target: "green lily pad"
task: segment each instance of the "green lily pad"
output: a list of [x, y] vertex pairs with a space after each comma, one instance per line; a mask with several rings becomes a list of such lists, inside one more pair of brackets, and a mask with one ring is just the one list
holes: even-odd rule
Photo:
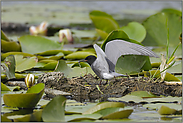
[[15, 71], [20, 72], [33, 68], [37, 63], [37, 57], [35, 56], [28, 58], [23, 58], [23, 56], [21, 55], [15, 55], [16, 67]]
[[63, 60], [59, 60], [59, 61], [55, 70], [57, 72], [63, 72], [65, 76], [69, 75], [69, 73], [73, 70], [71, 68], [67, 66], [66, 62]]
[[4, 32], [1, 30], [1, 41], [2, 39], [6, 41], [10, 41]]
[[171, 13], [178, 14], [176, 15], [182, 16], [182, 12], [179, 10], [172, 8], [165, 8], [160, 11], [162, 12]]
[[76, 114], [72, 115], [67, 115], [65, 116], [66, 122], [78, 122], [82, 120], [94, 120], [98, 119], [103, 115], [97, 114], [87, 114], [81, 115]]
[[64, 109], [65, 111], [66, 98], [63, 96], [58, 96], [54, 97], [43, 109], [42, 116], [43, 121], [46, 122], [58, 122], [65, 121], [65, 113]]
[[1, 82], [1, 91], [11, 91], [8, 87]]
[[164, 115], [168, 115], [175, 114], [176, 110], [163, 105], [162, 105], [160, 109], [158, 111], [159, 114]]
[[144, 91], [135, 91], [133, 92], [132, 92], [128, 95], [132, 95], [137, 96], [144, 98], [145, 96], [145, 98], [150, 97], [158, 97], [150, 92]]
[[106, 32], [107, 33], [109, 33], [114, 30], [119, 28], [119, 27], [118, 23], [114, 20], [112, 16], [104, 12], [96, 10], [92, 10], [94, 11], [91, 11], [89, 15], [90, 17], [90, 18], [94, 24], [96, 28]]
[[7, 56], [4, 61], [5, 62], [1, 64], [3, 68], [5, 71], [5, 73], [7, 77], [7, 79], [10, 79], [15, 78], [15, 68], [16, 62], [15, 64], [15, 59], [14, 55], [9, 55], [11, 56]]
[[16, 43], [18, 42], [12, 41], [6, 41], [2, 39], [1, 40], [1, 51], [6, 52], [20, 52], [21, 50], [20, 44]]
[[31, 108], [35, 107], [38, 102], [41, 98], [44, 92], [44, 89], [45, 85], [43, 83], [39, 83], [39, 84], [33, 86], [26, 92], [28, 93], [12, 94], [4, 94], [3, 98], [5, 105], [12, 107], [27, 108]]
[[101, 47], [105, 52], [105, 47], [106, 43], [107, 43], [112, 40], [119, 39], [126, 40], [124, 41], [128, 40], [126, 41], [130, 40], [127, 34], [122, 30], [115, 30], [110, 33], [109, 34], [104, 41], [101, 46]]
[[143, 25], [137, 22], [131, 22], [126, 26], [124, 26], [119, 29], [121, 29], [128, 35], [130, 39], [137, 40], [135, 41], [142, 42], [143, 41], [146, 35], [146, 30]]
[[104, 39], [108, 36], [108, 32], [107, 34], [106, 32], [99, 29], [95, 29], [98, 35], [99, 34], [103, 40]]
[[126, 105], [124, 103], [118, 102], [104, 102], [100, 103], [97, 105], [84, 112], [83, 114], [92, 114], [104, 109], [108, 108], [117, 107], [121, 107], [122, 108]]
[[117, 119], [128, 118], [129, 116], [133, 111], [133, 109], [125, 109], [127, 110], [116, 111], [118, 112], [111, 113], [107, 115], [102, 117], [102, 119]]
[[28, 53], [18, 52], [9, 52], [1, 54], [1, 60], [4, 60], [7, 56], [12, 55], [23, 55], [23, 57], [31, 57], [35, 55], [33, 55]]
[[157, 103], [153, 104], [147, 104], [143, 105], [144, 108], [153, 109], [154, 110], [162, 108], [160, 107], [162, 106], [166, 106], [172, 109], [174, 109], [178, 111], [182, 110], [182, 105], [174, 103]]
[[60, 59], [65, 55], [61, 52], [59, 52], [59, 53], [53, 56], [45, 56], [44, 58], [48, 59], [59, 60]]
[[1, 122], [13, 122], [5, 116], [1, 115]]
[[15, 122], [42, 122], [42, 109], [38, 110], [37, 112], [37, 110], [30, 114], [28, 114], [23, 117], [19, 118], [15, 118], [14, 121]]
[[85, 51], [76, 51], [78, 52], [74, 52], [66, 56], [65, 55], [65, 59], [85, 59], [87, 56], [92, 55], [96, 56], [94, 53]]
[[33, 54], [40, 53], [50, 50], [60, 50], [62, 49], [62, 45], [57, 42], [50, 40], [46, 38], [39, 36], [25, 35], [23, 36], [22, 36], [18, 39], [21, 45], [22, 51], [22, 52], [27, 53]]
[[115, 101], [120, 101], [131, 102], [140, 103], [138, 102], [143, 102], [143, 98], [139, 97], [140, 96], [129, 95], [125, 95], [125, 96], [117, 98], [108, 98], [108, 100]]
[[[170, 28], [169, 29], [169, 45], [172, 46], [176, 47], [180, 41], [179, 40], [179, 36], [182, 31], [182, 23], [181, 16], [180, 16], [176, 14], [160, 12], [147, 18], [143, 23], [143, 24], [147, 31], [147, 35], [145, 39], [142, 43], [143, 44], [147, 46], [166, 46], [167, 44], [167, 28]], [[168, 23], [168, 27], [167, 26]]]
[[54, 60], [53, 62], [50, 62], [46, 64], [42, 67], [38, 68], [41, 70], [54, 70], [58, 63], [59, 62]]
[[64, 50], [48, 50], [40, 53], [36, 53], [37, 55], [46, 56], [55, 55], [63, 51]]
[[81, 67], [82, 68], [86, 67], [90, 67], [88, 63], [81, 62], [79, 63], [77, 62], [75, 63], [71, 66], [72, 68], [77, 67]]
[[73, 68], [72, 69], [72, 70], [67, 77], [70, 78], [79, 76], [83, 76], [90, 73], [90, 74], [94, 75], [95, 74], [91, 68], [92, 67], [85, 67], [83, 68], [75, 67]]
[[[158, 78], [161, 76], [161, 75], [159, 70], [153, 70], [149, 71], [145, 71], [143, 72], [145, 77], [150, 76], [152, 77], [154, 74], [156, 75], [153, 77]], [[178, 78], [171, 74], [167, 72], [166, 73], [164, 80], [167, 81], [179, 81], [180, 83], [180, 80]]]
[[119, 57], [115, 67], [116, 72], [118, 73], [127, 74], [125, 73], [129, 74], [132, 74], [140, 72], [142, 68], [145, 64], [146, 62], [147, 56], [133, 55], [127, 55]]

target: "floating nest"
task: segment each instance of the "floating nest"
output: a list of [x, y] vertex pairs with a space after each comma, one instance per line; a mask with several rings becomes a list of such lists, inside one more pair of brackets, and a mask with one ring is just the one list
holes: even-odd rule
[[[69, 93], [71, 98], [81, 102], [88, 101], [100, 100], [104, 101], [109, 97], [120, 97], [134, 91], [147, 91], [152, 93], [156, 95], [173, 96], [177, 96], [181, 97], [182, 95], [182, 85], [176, 84], [172, 85], [168, 85], [164, 82], [156, 81], [154, 80], [147, 77], [120, 77], [112, 79], [107, 82], [106, 80], [102, 80], [101, 85], [100, 82], [101, 80], [97, 77], [94, 76], [90, 74], [88, 74], [82, 77], [77, 77], [69, 78], [65, 77], [63, 73], [59, 72], [49, 72], [51, 73], [46, 73], [41, 75], [36, 82], [41, 83], [45, 83], [46, 88], [51, 88], [54, 90], [58, 90], [63, 91]], [[47, 97], [53, 97], [52, 93], [47, 92]], [[97, 88], [97, 84], [99, 86], [100, 90]]]

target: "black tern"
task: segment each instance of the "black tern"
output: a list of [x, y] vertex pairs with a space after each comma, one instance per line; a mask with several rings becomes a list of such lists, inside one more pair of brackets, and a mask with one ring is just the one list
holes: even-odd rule
[[108, 80], [113, 78], [116, 77], [122, 76], [126, 76], [127, 75], [120, 74], [115, 72], [115, 66], [118, 59], [121, 55], [132, 55], [130, 54], [137, 55], [141, 55], [153, 57], [159, 57], [154, 52], [147, 48], [143, 46], [133, 43], [128, 42], [123, 40], [115, 40], [108, 42], [105, 47], [105, 54], [104, 51], [96, 44], [93, 45], [97, 55], [97, 57], [96, 57], [92, 55], [87, 56], [85, 59], [78, 61], [81, 62], [86, 62], [90, 65], [92, 69], [95, 73], [100, 79], [104, 79]]

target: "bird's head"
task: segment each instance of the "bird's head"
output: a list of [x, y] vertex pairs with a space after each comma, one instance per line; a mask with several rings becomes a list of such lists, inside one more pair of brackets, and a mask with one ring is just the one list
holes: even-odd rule
[[94, 61], [95, 61], [97, 57], [93, 55], [90, 55], [88, 56], [84, 59], [83, 59], [78, 62], [86, 62], [91, 66]]

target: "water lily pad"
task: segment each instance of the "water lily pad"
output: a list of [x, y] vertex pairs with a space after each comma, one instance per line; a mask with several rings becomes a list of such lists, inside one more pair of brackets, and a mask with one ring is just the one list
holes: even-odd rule
[[69, 73], [73, 70], [71, 68], [67, 66], [66, 62], [63, 60], [59, 60], [59, 61], [55, 70], [57, 72], [63, 72], [65, 76], [69, 75]]
[[168, 115], [175, 114], [176, 110], [163, 105], [162, 105], [160, 109], [158, 111], [159, 114], [164, 115]]
[[111, 113], [107, 115], [102, 117], [102, 119], [117, 119], [128, 118], [129, 116], [133, 111], [133, 109], [125, 109], [127, 110], [116, 111], [118, 112]]
[[21, 50], [20, 44], [16, 43], [18, 42], [12, 41], [6, 41], [2, 39], [1, 40], [1, 51], [6, 52], [20, 52]]
[[49, 50], [39, 53], [35, 53], [38, 55], [46, 56], [55, 55], [63, 51], [64, 50]]
[[16, 62], [15, 64], [15, 59], [14, 55], [9, 55], [11, 56], [7, 56], [4, 61], [5, 62], [0, 65], [3, 67], [3, 68], [7, 77], [7, 79], [10, 79], [15, 78], [15, 68]]
[[140, 96], [129, 95], [125, 95], [125, 96], [117, 98], [108, 98], [108, 100], [115, 101], [120, 101], [131, 102], [140, 103], [138, 102], [143, 102], [143, 98], [139, 97]]
[[144, 91], [135, 91], [133, 92], [132, 92], [128, 95], [132, 95], [137, 96], [144, 98], [145, 96], [145, 98], [150, 97], [158, 97], [150, 92]]
[[42, 109], [38, 110], [39, 111], [35, 110], [33, 113], [25, 115], [26, 116], [20, 118], [16, 118], [15, 117], [14, 122], [42, 122]]
[[[167, 28], [170, 28], [169, 29], [169, 42], [170, 46], [174, 46], [176, 47], [180, 41], [179, 40], [179, 36], [182, 31], [182, 23], [181, 16], [180, 16], [176, 14], [160, 12], [147, 18], [143, 23], [143, 24], [147, 31], [147, 35], [143, 42], [141, 43], [147, 46], [166, 46], [167, 44]], [[168, 23], [168, 27], [167, 26]]]
[[62, 45], [57, 42], [50, 40], [46, 38], [39, 36], [25, 35], [23, 36], [22, 36], [18, 39], [20, 42], [22, 50], [22, 52], [27, 53], [33, 54], [40, 53], [50, 50], [60, 50], [62, 49]]
[[26, 108], [30, 108], [35, 107], [38, 102], [41, 98], [44, 92], [44, 87], [46, 86], [42, 83], [40, 83], [38, 84], [33, 86], [26, 92], [28, 93], [12, 94], [4, 94], [3, 98], [5, 105], [12, 107]]
[[1, 41], [2, 39], [6, 41], [10, 41], [4, 32], [1, 30]]
[[8, 87], [1, 82], [1, 91], [11, 91]]
[[146, 35], [146, 30], [143, 25], [137, 22], [131, 22], [126, 26], [124, 26], [119, 29], [121, 29], [128, 35], [130, 39], [137, 40], [135, 41], [142, 42], [143, 41]]
[[65, 59], [85, 59], [87, 56], [92, 55], [96, 56], [94, 53], [85, 51], [76, 51], [78, 52], [74, 52], [66, 56], [65, 55]]
[[101, 103], [100, 103], [97, 105], [84, 112], [83, 114], [90, 114], [95, 113], [101, 110], [108, 108], [117, 107], [121, 107], [122, 108], [126, 105], [124, 103], [118, 102], [103, 102]]
[[98, 119], [103, 115], [97, 114], [87, 114], [81, 115], [76, 114], [72, 115], [67, 115], [65, 116], [66, 122], [78, 122], [82, 120], [94, 120]]
[[118, 73], [127, 74], [125, 73], [129, 74], [132, 74], [140, 72], [142, 68], [145, 64], [146, 62], [147, 56], [133, 55], [127, 55], [119, 57], [115, 67], [116, 72]]
[[13, 122], [5, 116], [1, 115], [1, 122]]
[[96, 28], [106, 32], [106, 33], [110, 33], [112, 31], [119, 28], [119, 27], [118, 23], [114, 20], [112, 16], [104, 12], [96, 10], [92, 10], [94, 11], [91, 11], [89, 15]]
[[7, 56], [12, 55], [23, 55], [23, 57], [31, 57], [35, 55], [33, 55], [28, 53], [18, 52], [9, 52], [1, 54], [1, 60], [4, 60]]
[[99, 29], [95, 29], [98, 35], [99, 34], [103, 40], [104, 39], [108, 36], [108, 32], [107, 34], [106, 32]]
[[66, 98], [63, 96], [57, 96], [53, 98], [46, 106], [46, 107], [43, 108], [42, 117], [43, 121], [46, 122], [58, 122], [65, 121], [65, 113], [64, 109], [65, 111]]
[[23, 58], [23, 56], [21, 55], [15, 55], [16, 64], [16, 68], [15, 71], [20, 72], [33, 68], [37, 63], [37, 57], [35, 56], [28, 58]]

